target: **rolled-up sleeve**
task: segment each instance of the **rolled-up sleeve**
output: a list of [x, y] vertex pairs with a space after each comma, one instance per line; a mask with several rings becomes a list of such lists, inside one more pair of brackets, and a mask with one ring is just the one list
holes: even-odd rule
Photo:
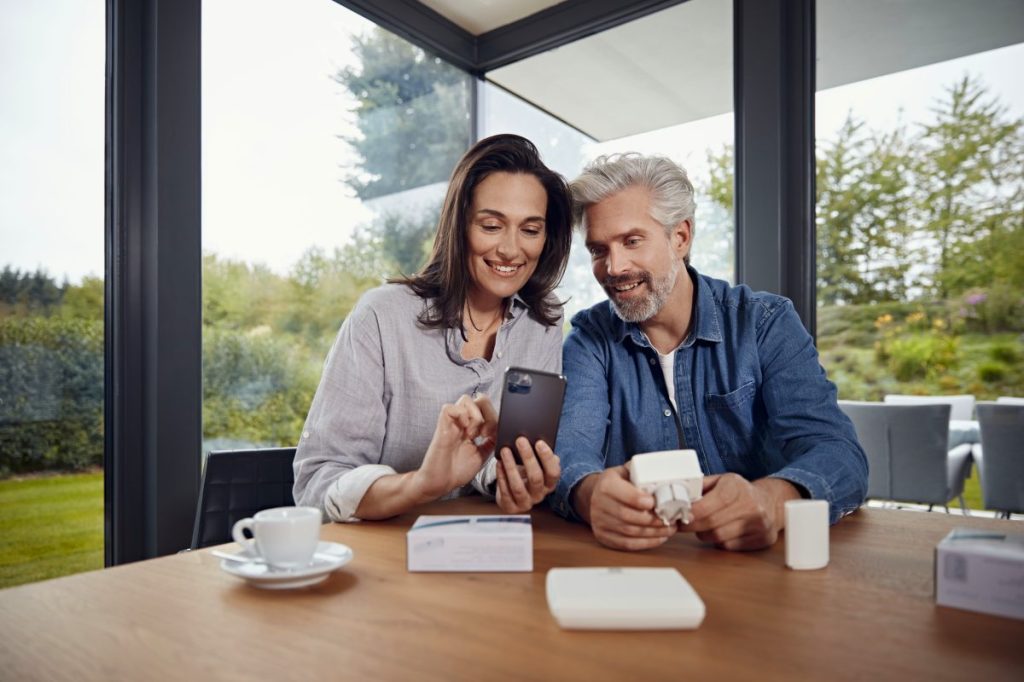
[[380, 477], [395, 472], [393, 468], [380, 464], [386, 425], [386, 412], [384, 404], [384, 364], [380, 330], [373, 308], [360, 301], [342, 325], [328, 358], [301, 435], [293, 465], [295, 481], [293, 491], [296, 504], [319, 507], [331, 521], [355, 521], [355, 511], [367, 489]]
[[575, 326], [566, 339], [562, 352], [562, 371], [567, 380], [566, 392], [557, 439], [557, 447], [561, 462], [562, 474], [556, 489], [549, 498], [549, 505], [559, 514], [569, 519], [580, 520], [571, 503], [571, 495], [574, 488], [587, 476], [605, 470], [604, 449], [610, 407], [608, 396], [608, 382], [605, 357], [595, 340], [582, 328]]
[[780, 447], [785, 464], [770, 476], [789, 481], [807, 490], [813, 499], [826, 499], [830, 504], [830, 522], [835, 523], [844, 515], [856, 510], [864, 501], [867, 488], [867, 459], [858, 441], [852, 424], [838, 406], [836, 387], [827, 377], [821, 366], [812, 339], [803, 326], [791, 303], [786, 301], [765, 318], [757, 333], [763, 376], [762, 393], [771, 435]]

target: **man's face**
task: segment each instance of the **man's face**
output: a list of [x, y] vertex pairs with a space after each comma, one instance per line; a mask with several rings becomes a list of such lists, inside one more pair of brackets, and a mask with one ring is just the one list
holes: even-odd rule
[[627, 322], [643, 322], [652, 318], [661, 310], [674, 288], [679, 274], [683, 267], [683, 257], [689, 252], [691, 231], [689, 221], [684, 221], [668, 235], [664, 227], [649, 215], [650, 193], [645, 189], [634, 185], [595, 204], [586, 209], [587, 247], [591, 255], [594, 275], [609, 297], [618, 315]]

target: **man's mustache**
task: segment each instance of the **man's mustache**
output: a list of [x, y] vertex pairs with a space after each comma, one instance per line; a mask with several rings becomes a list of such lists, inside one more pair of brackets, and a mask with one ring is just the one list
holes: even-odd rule
[[651, 274], [645, 271], [627, 273], [615, 276], [607, 276], [601, 281], [601, 285], [606, 288], [611, 288], [626, 284], [637, 283], [645, 283], [649, 284], [651, 281]]

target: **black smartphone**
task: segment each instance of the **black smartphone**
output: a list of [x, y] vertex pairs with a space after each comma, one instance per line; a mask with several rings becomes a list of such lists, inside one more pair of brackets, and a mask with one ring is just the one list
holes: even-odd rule
[[509, 447], [517, 463], [522, 463], [514, 441], [520, 436], [526, 436], [532, 445], [541, 439], [555, 451], [556, 439], [566, 385], [566, 377], [554, 373], [509, 366], [504, 375], [497, 435], [496, 453], [500, 454], [501, 447]]

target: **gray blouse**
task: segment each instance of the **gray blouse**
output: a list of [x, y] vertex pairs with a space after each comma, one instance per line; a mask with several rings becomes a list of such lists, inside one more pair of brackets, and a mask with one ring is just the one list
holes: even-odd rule
[[[330, 351], [299, 442], [294, 463], [294, 496], [296, 504], [320, 507], [332, 521], [356, 521], [354, 513], [367, 489], [381, 476], [418, 469], [431, 441], [442, 405], [455, 402], [462, 394], [484, 393], [498, 409], [504, 369], [512, 365], [553, 372], [561, 372], [562, 325], [547, 326], [532, 316], [522, 299], [514, 296], [503, 323], [499, 328], [490, 362], [484, 358], [462, 359], [461, 352], [465, 342], [459, 329], [423, 329], [416, 320], [427, 304], [404, 284], [386, 284], [365, 293], [345, 320]], [[451, 492], [446, 498], [486, 490], [485, 485], [495, 479], [493, 456], [471, 485]]]

